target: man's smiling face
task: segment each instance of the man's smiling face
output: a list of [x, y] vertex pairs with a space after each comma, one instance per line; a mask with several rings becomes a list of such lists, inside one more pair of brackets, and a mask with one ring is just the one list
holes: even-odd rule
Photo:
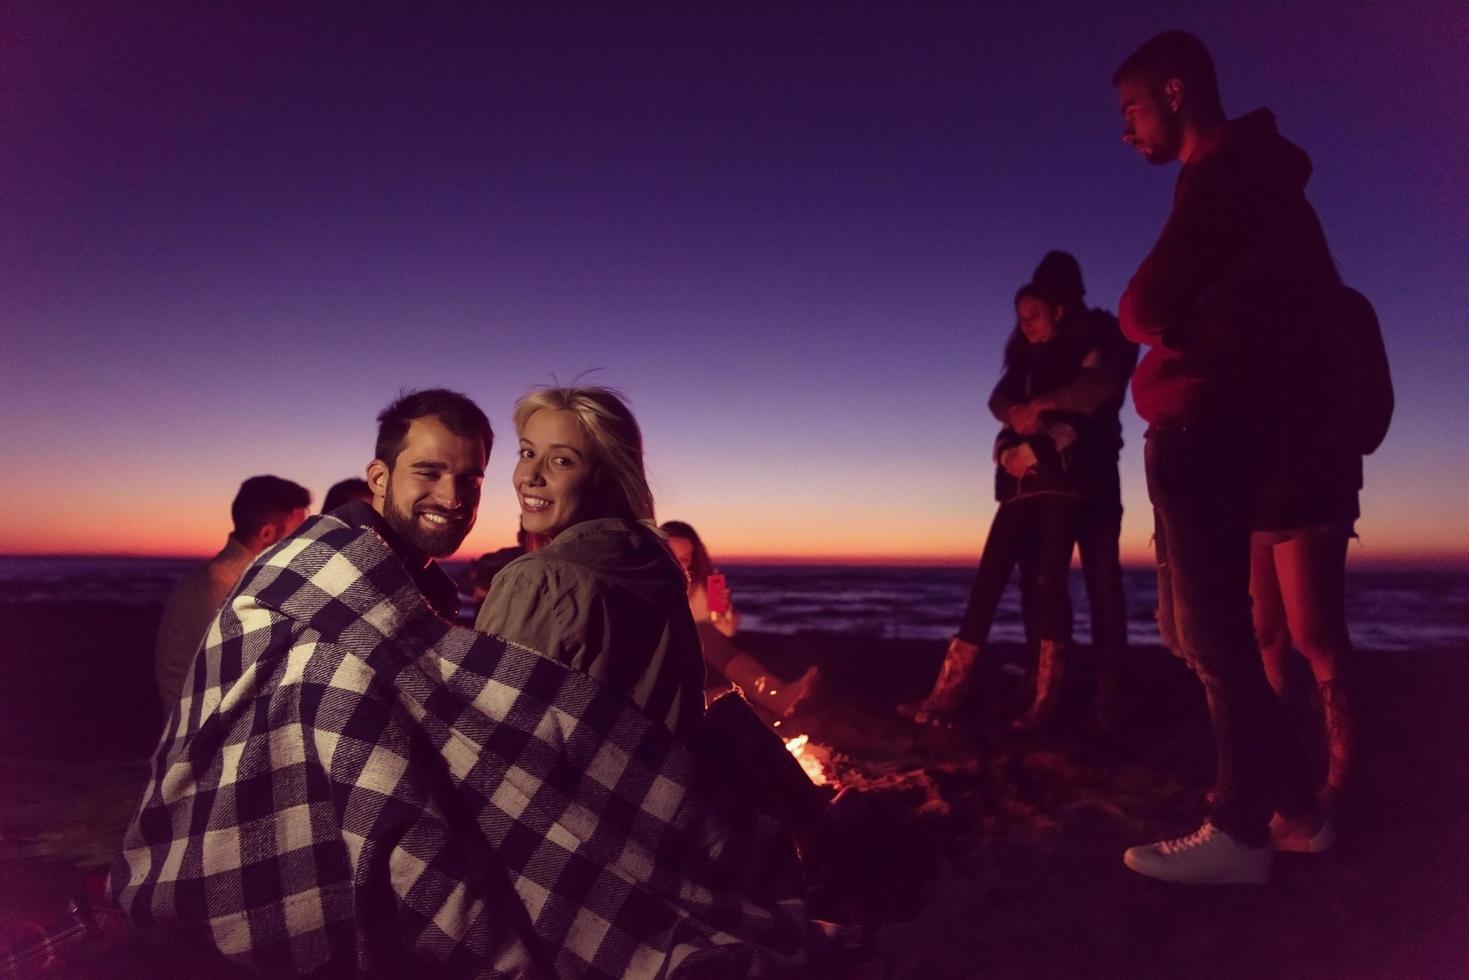
[[374, 494], [374, 504], [389, 525], [408, 544], [432, 559], [453, 555], [474, 525], [487, 457], [480, 439], [456, 435], [433, 415], [411, 420], [400, 451], [391, 465], [375, 459], [367, 472]]

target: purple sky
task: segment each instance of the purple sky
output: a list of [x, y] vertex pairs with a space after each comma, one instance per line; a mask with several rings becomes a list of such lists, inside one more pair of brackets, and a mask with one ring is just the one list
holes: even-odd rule
[[[1461, 2], [1405, 4], [1154, 3], [1113, 15], [1084, 2], [979, 12], [974, 4], [731, 4], [722, 16], [703, 4], [478, 5], [474, 14], [364, 13], [349, 5], [56, 4], [22, 0], [0, 6], [0, 404], [3, 408], [0, 551], [205, 551], [224, 539], [229, 497], [244, 476], [271, 471], [323, 491], [371, 457], [374, 413], [403, 386], [451, 385], [480, 400], [501, 433], [470, 553], [507, 543], [513, 531], [509, 406], [531, 385], [584, 372], [626, 391], [645, 428], [660, 515], [700, 526], [717, 554], [977, 555], [993, 507], [988, 449], [995, 427], [983, 408], [1012, 319], [1010, 297], [1046, 249], [1067, 248], [1081, 259], [1092, 304], [1110, 308], [1163, 222], [1177, 168], [1151, 168], [1123, 146], [1110, 73], [1139, 42], [1170, 26], [1195, 30], [1213, 48], [1229, 113], [1267, 106], [1317, 164], [1310, 190], [1345, 278], [1376, 302], [1400, 397], [1393, 433], [1368, 464], [1359, 556], [1469, 552], [1464, 378], [1469, 374], [1469, 86], [1463, 73], [1469, 11]], [[1127, 406], [1125, 549], [1140, 556], [1151, 525], [1141, 478], [1141, 426]]]

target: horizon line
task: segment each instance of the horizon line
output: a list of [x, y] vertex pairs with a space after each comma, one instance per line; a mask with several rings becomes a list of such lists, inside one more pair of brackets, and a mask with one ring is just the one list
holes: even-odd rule
[[[814, 554], [788, 555], [764, 553], [741, 554], [729, 553], [721, 556], [719, 564], [728, 566], [940, 568], [974, 568], [979, 556], [962, 556], [950, 554], [910, 555], [878, 554]], [[1348, 552], [1348, 566], [1371, 568], [1469, 571], [1469, 552], [1443, 553], [1403, 552], [1368, 555]], [[190, 554], [131, 551], [89, 551], [85, 552], [37, 551], [0, 551], [0, 559], [93, 559], [202, 561], [212, 556], [206, 553]], [[1151, 556], [1123, 554], [1121, 566], [1130, 570], [1149, 570], [1155, 567]], [[440, 561], [467, 562], [475, 560], [475, 556], [456, 555]], [[1078, 559], [1073, 557], [1072, 568], [1079, 565]]]

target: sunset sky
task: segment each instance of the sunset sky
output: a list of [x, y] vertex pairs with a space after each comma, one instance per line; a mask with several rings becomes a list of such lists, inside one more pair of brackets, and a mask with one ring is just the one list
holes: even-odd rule
[[[1368, 460], [1357, 559], [1469, 562], [1469, 191], [1469, 88], [1464, 69], [1469, 7], [1462, 3], [1151, 2], [1108, 13], [1093, 3], [480, 4], [469, 7], [166, 3], [62, 4], [23, 0], [0, 5], [0, 325], [0, 553], [210, 554], [225, 541], [230, 497], [245, 476], [271, 472], [309, 486], [318, 502], [331, 482], [362, 472], [372, 453], [375, 414], [404, 387], [452, 386], [480, 401], [498, 430], [479, 521], [462, 555], [510, 544], [514, 531], [512, 402], [534, 384], [581, 377], [624, 390], [644, 429], [659, 516], [696, 525], [718, 558], [975, 559], [994, 508], [988, 452], [996, 427], [984, 407], [1013, 318], [1009, 301], [1045, 250], [1064, 247], [1081, 259], [1091, 304], [1111, 308], [1166, 215], [1177, 167], [1152, 168], [1122, 144], [1111, 71], [1142, 40], [1171, 26], [1195, 30], [1213, 49], [1229, 114], [1266, 106], [1316, 164], [1309, 189], [1344, 277], [1377, 304], [1394, 370], [1399, 406], [1387, 444]], [[1144, 560], [1152, 523], [1142, 479], [1142, 426], [1127, 404], [1124, 556]]]

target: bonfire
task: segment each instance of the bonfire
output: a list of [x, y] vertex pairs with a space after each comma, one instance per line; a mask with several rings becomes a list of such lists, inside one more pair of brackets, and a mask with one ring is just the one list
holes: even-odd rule
[[827, 785], [829, 781], [826, 771], [831, 759], [831, 750], [819, 744], [810, 742], [808, 735], [803, 734], [784, 740], [785, 747], [798, 762], [812, 782], [819, 786]]

